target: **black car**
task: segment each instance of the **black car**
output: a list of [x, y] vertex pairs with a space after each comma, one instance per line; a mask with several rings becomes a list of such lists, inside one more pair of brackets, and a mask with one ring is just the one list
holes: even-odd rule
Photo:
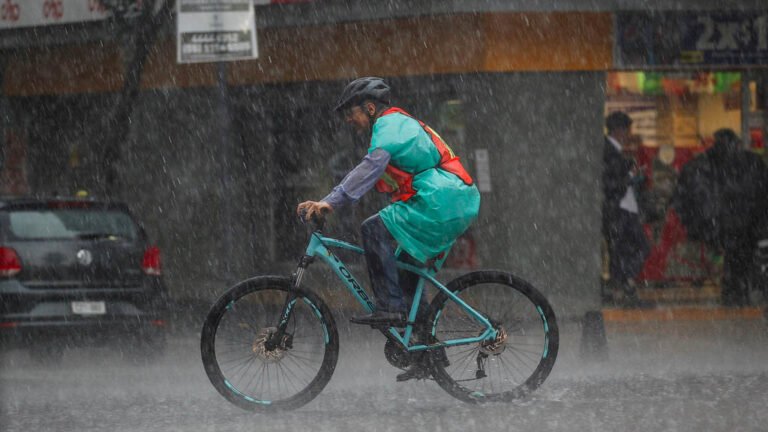
[[162, 278], [159, 249], [148, 242], [145, 232], [132, 216], [125, 204], [84, 199], [0, 198], [0, 342], [4, 348], [28, 347], [36, 358], [56, 359], [62, 355], [64, 346], [114, 340], [120, 349], [128, 351], [148, 347], [154, 352], [163, 352], [167, 322], [167, 291]]

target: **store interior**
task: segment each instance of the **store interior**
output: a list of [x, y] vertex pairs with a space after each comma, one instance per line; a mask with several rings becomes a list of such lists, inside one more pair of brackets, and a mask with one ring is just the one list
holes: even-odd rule
[[767, 116], [766, 89], [768, 82], [764, 73], [729, 71], [676, 71], [672, 72], [623, 71], [607, 73], [605, 114], [624, 110], [633, 120], [633, 142], [626, 150], [647, 177], [641, 195], [644, 228], [652, 244], [652, 251], [637, 281], [653, 287], [678, 287], [682, 286], [709, 287], [715, 297], [722, 268], [722, 256], [720, 251], [710, 250], [704, 245], [686, 240], [685, 230], [669, 205], [681, 167], [713, 144], [713, 134], [717, 129], [730, 128], [741, 136], [745, 147], [768, 159], [765, 149]]

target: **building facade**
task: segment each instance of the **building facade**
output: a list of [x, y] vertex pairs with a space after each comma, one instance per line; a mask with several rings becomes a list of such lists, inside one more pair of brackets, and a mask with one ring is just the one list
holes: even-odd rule
[[[692, 10], [708, 17], [718, 10], [716, 2], [661, 2], [657, 5], [608, 2], [541, 2], [531, 7], [520, 2], [468, 1], [394, 1], [386, 2], [345, 2], [323, 1], [256, 6], [259, 59], [224, 63], [177, 64], [174, 16], [163, 24], [143, 65], [139, 89], [114, 163], [118, 180], [110, 190], [104, 190], [103, 153], [115, 125], [110, 123], [128, 77], [131, 28], [110, 18], [86, 22], [0, 30], [3, 130], [3, 194], [72, 194], [81, 189], [128, 202], [163, 251], [165, 273], [175, 298], [210, 300], [232, 282], [259, 273], [289, 272], [302, 252], [306, 234], [293, 213], [298, 201], [321, 198], [364, 155], [365, 147], [332, 112], [333, 103], [346, 82], [358, 76], [383, 75], [394, 88], [394, 102], [431, 125], [453, 146], [483, 191], [480, 218], [459, 243], [446, 276], [478, 267], [507, 269], [530, 281], [549, 297], [560, 314], [577, 316], [599, 304], [602, 134], [611, 72], [712, 70], [712, 66], [653, 63], [620, 63], [624, 51], [615, 42], [620, 14], [653, 12], [651, 18]], [[356, 241], [358, 223], [386, 202], [372, 192], [357, 207], [336, 213], [329, 233]], [[766, 62], [730, 65], [728, 70], [747, 71], [761, 83]], [[738, 9], [763, 17], [768, 9], [759, 2], [745, 2]], [[326, 279], [318, 273], [311, 282], [324, 289]], [[349, 296], [339, 295], [340, 303], [352, 301]]]

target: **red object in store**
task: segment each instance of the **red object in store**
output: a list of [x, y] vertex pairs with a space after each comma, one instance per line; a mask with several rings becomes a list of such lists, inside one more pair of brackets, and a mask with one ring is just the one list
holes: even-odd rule
[[658, 153], [658, 147], [650, 147], [642, 146], [637, 153], [636, 157], [638, 165], [642, 168], [646, 177], [651, 178], [652, 174], [652, 165], [653, 161]]
[[704, 150], [703, 146], [698, 148], [675, 148], [675, 157], [672, 164], [674, 169], [679, 173], [683, 165], [684, 165]]
[[[685, 241], [687, 235], [685, 229], [675, 211], [671, 209], [667, 213], [664, 226], [658, 243], [652, 246], [651, 251], [638, 278], [639, 280], [652, 281], [663, 281], [667, 280], [666, 271], [669, 258], [675, 246]], [[650, 227], [646, 225], [645, 228], [647, 236], [649, 236]]]
[[750, 145], [752, 149], [760, 150], [764, 149], [764, 136], [762, 128], [750, 128]]
[[[653, 161], [657, 156], [659, 151], [658, 147], [648, 147], [644, 146], [639, 149], [636, 155], [638, 165], [643, 168], [644, 172], [649, 178], [652, 177], [652, 169]], [[706, 149], [705, 147], [696, 147], [692, 148], [678, 147], [675, 150], [675, 155], [672, 164], [673, 168], [678, 172], [681, 170], [682, 166]]]
[[[651, 245], [651, 250], [642, 270], [636, 279], [640, 281], [657, 282], [669, 282], [673, 279], [666, 274], [670, 259], [674, 259], [675, 248], [687, 241], [687, 233], [674, 209], [669, 208], [667, 212], [658, 242]], [[704, 146], [693, 148], [675, 148], [675, 156], [672, 163], [673, 168], [679, 173], [683, 165], [705, 150]], [[652, 180], [652, 163], [658, 152], [657, 148], [642, 147], [638, 153], [638, 164], [648, 167], [647, 176]], [[699, 262], [683, 263], [691, 268], [702, 269], [708, 267], [702, 255]], [[644, 229], [648, 239], [653, 239], [651, 225], [644, 225]], [[654, 187], [649, 180], [648, 187]]]
[[666, 77], [661, 80], [662, 84], [665, 94], [669, 95], [682, 96], [689, 93], [688, 81], [679, 79], [667, 78]]

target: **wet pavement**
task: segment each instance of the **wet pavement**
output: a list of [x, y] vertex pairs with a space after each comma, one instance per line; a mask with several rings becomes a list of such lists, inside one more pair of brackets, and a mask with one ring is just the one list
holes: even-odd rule
[[542, 387], [529, 398], [513, 404], [469, 406], [452, 398], [431, 381], [395, 383], [397, 370], [387, 364], [382, 354], [384, 338], [368, 328], [341, 326], [341, 357], [331, 382], [316, 399], [297, 411], [267, 415], [245, 412], [229, 404], [208, 382], [200, 362], [196, 325], [174, 326], [167, 354], [146, 364], [115, 349], [83, 348], [68, 350], [59, 365], [36, 364], [24, 351], [12, 351], [3, 355], [0, 372], [0, 430], [7, 432], [25, 431], [303, 431], [342, 431], [353, 430], [380, 431], [531, 431], [765, 431], [768, 424], [768, 336], [764, 320], [720, 320], [691, 322], [607, 323], [606, 330], [608, 345], [607, 358], [599, 362], [580, 357], [581, 325], [574, 321], [561, 323], [561, 351], [552, 374]]

